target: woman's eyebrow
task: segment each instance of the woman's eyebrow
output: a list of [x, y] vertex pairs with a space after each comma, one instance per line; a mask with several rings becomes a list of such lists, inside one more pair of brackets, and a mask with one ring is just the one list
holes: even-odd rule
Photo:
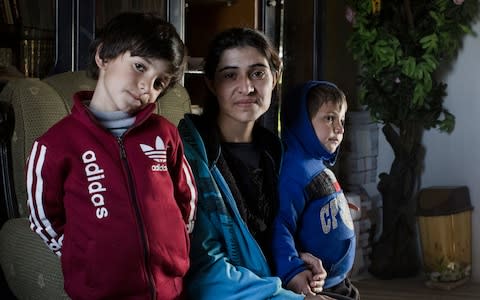
[[[226, 66], [217, 70], [217, 72], [220, 72], [231, 69], [237, 69], [240, 67], [236, 66]], [[262, 63], [254, 63], [256, 64], [249, 65], [248, 68], [253, 68], [257, 67], [268, 68], [268, 66]]]
[[233, 69], [238, 69], [238, 67], [234, 66], [227, 66], [223, 67], [217, 70], [217, 72], [222, 72], [226, 70]]
[[268, 66], [262, 63], [256, 63], [249, 66], [251, 68], [255, 67], [259, 67], [268, 68]]

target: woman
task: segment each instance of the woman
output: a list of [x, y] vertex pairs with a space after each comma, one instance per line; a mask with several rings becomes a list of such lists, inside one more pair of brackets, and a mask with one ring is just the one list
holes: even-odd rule
[[[257, 121], [269, 108], [273, 92], [281, 72], [281, 61], [277, 53], [262, 33], [251, 29], [235, 28], [218, 34], [210, 45], [204, 68], [207, 85], [211, 93], [202, 116], [187, 115], [178, 125], [185, 147], [185, 153], [192, 167], [198, 187], [199, 197], [196, 223], [191, 242], [191, 268], [186, 282], [191, 299], [327, 299], [312, 293], [306, 296], [283, 289], [279, 278], [270, 276], [269, 263], [272, 223], [277, 211], [277, 179], [282, 152], [281, 143], [277, 136], [259, 125]], [[318, 259], [304, 253], [305, 261], [316, 275], [311, 284], [314, 292], [320, 292], [326, 275]]]

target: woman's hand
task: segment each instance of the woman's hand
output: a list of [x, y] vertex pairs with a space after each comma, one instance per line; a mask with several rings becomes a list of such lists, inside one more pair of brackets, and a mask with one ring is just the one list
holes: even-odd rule
[[313, 275], [311, 270], [306, 270], [297, 274], [288, 282], [286, 287], [290, 290], [295, 292], [299, 294], [308, 295], [315, 295], [315, 292], [313, 292], [310, 286], [310, 282], [312, 282]]
[[[304, 253], [300, 253], [300, 257], [308, 267], [310, 269], [312, 276], [309, 282], [309, 286], [311, 291], [316, 294], [322, 292], [323, 288], [327, 274], [326, 270], [323, 267], [321, 260], [311, 254], [307, 252], [302, 252]], [[294, 277], [292, 280], [296, 278]]]

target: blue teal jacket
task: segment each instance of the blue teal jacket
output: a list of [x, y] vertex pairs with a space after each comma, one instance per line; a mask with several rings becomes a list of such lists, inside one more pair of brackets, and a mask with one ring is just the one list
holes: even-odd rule
[[179, 125], [179, 130], [183, 140], [186, 155], [194, 174], [198, 191], [198, 204], [196, 222], [191, 238], [191, 248], [190, 253], [191, 267], [186, 279], [185, 285], [190, 298], [199, 300], [206, 299], [303, 299], [305, 297], [282, 288], [281, 279], [272, 276], [267, 262], [261, 249], [247, 228], [239, 213], [235, 200], [225, 179], [219, 169], [216, 161], [220, 155], [220, 145], [216, 148], [218, 156], [209, 159], [203, 139], [192, 120], [192, 116], [186, 115]]
[[308, 252], [321, 259], [322, 263], [328, 274], [323, 288], [329, 288], [338, 284], [345, 279], [353, 264], [355, 253], [355, 237], [353, 224], [348, 205], [342, 190], [334, 174], [326, 165], [333, 165], [339, 152], [329, 153], [318, 139], [310, 120], [307, 110], [307, 95], [309, 90], [316, 85], [323, 84], [333, 85], [329, 82], [311, 81], [299, 87], [290, 94], [284, 110], [284, 117], [290, 118], [289, 126], [282, 131], [282, 135], [285, 146], [285, 152], [280, 173], [279, 186], [279, 194], [280, 202], [279, 213], [274, 224], [272, 253], [275, 265], [276, 273], [282, 280], [286, 284], [297, 274], [307, 268], [299, 256], [299, 252]]

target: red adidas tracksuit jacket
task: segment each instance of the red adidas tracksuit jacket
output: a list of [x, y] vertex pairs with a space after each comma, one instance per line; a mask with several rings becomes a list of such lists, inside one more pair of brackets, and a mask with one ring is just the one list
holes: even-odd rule
[[98, 124], [82, 101], [91, 99], [91, 92], [79, 92], [74, 97], [75, 103], [71, 114], [60, 121], [34, 142], [26, 168], [26, 175], [31, 227], [61, 259], [66, 291], [72, 299], [160, 299], [179, 299], [182, 295], [183, 278], [189, 267], [189, 233], [192, 229], [194, 220], [197, 194], [193, 175], [185, 157], [182, 144], [176, 127], [164, 118], [153, 113], [156, 104], [149, 105], [136, 115], [135, 124], [119, 139]]

